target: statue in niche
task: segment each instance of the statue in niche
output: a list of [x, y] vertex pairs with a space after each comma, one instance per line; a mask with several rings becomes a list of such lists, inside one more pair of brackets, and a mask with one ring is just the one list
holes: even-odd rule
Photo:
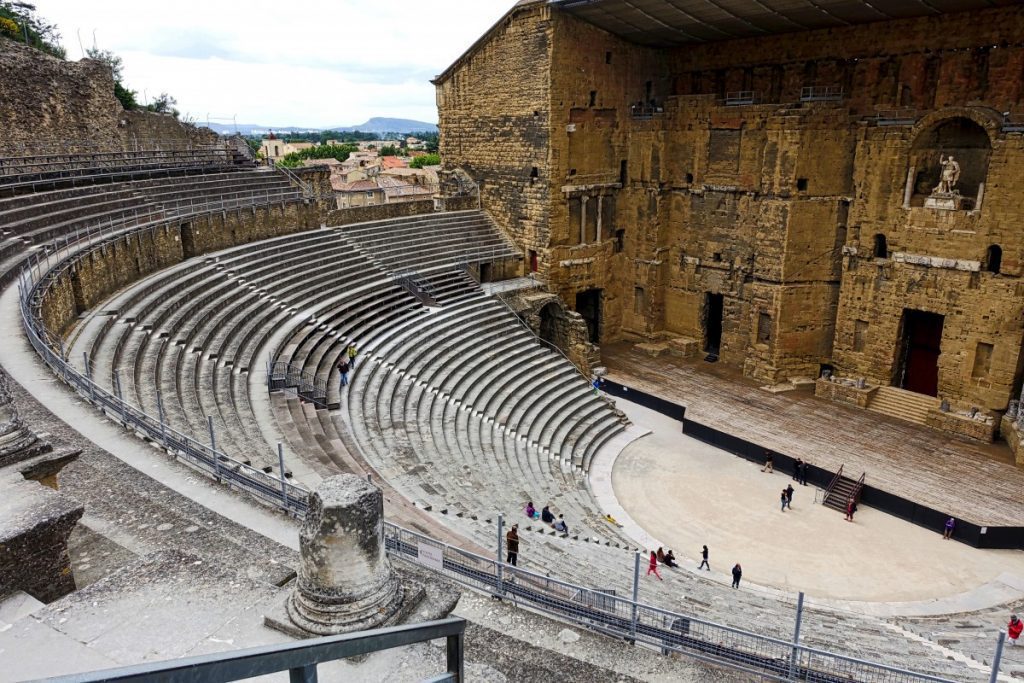
[[939, 183], [934, 189], [932, 194], [935, 195], [941, 194], [948, 195], [956, 193], [955, 186], [959, 180], [961, 171], [959, 164], [951, 154], [948, 158], [940, 154], [940, 163], [941, 169]]

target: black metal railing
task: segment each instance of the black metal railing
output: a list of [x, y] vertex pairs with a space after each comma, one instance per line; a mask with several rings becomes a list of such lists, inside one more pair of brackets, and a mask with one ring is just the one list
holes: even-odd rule
[[425, 679], [437, 683], [461, 683], [465, 681], [464, 664], [464, 638], [466, 623], [461, 617], [379, 629], [301, 641], [191, 657], [46, 679], [51, 683], [98, 683], [102, 682], [135, 683], [158, 681], [162, 683], [198, 683], [242, 680], [287, 671], [292, 682], [315, 683], [318, 679], [318, 665], [325, 663], [440, 639], [446, 639], [446, 669], [444, 673]]

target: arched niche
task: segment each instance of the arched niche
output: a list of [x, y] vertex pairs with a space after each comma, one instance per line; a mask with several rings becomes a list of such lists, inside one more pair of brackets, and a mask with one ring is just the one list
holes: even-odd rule
[[978, 208], [986, 179], [992, 148], [990, 136], [984, 127], [967, 116], [954, 116], [938, 120], [919, 132], [911, 148], [907, 193], [909, 206], [925, 206], [928, 199], [940, 189], [944, 159], [952, 158], [959, 166], [959, 177], [952, 189], [962, 198], [956, 202], [956, 209], [971, 210]]

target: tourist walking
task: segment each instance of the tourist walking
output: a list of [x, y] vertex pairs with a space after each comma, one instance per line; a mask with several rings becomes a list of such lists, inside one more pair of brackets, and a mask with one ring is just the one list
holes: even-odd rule
[[950, 539], [954, 530], [955, 526], [955, 520], [953, 517], [949, 517], [946, 521], [944, 526], [943, 539], [946, 540]]
[[659, 580], [663, 580], [657, 568], [658, 561], [656, 553], [653, 551], [651, 551], [649, 559], [649, 566], [647, 574], [649, 576], [652, 572]]
[[846, 511], [845, 521], [852, 522], [854, 514], [857, 510], [857, 506], [855, 501], [854, 501], [853, 497], [849, 497], [847, 502]]
[[1007, 629], [1008, 638], [1011, 645], [1016, 645], [1024, 629], [1024, 623], [1015, 614], [1010, 617]]
[[702, 561], [697, 570], [705, 568], [710, 572], [710, 567], [708, 559], [709, 557], [709, 551], [707, 546], [703, 544], [702, 551]]
[[519, 547], [518, 525], [514, 524], [506, 535], [507, 556], [506, 563], [517, 567], [517, 562]]
[[772, 452], [766, 449], [765, 452], [765, 463], [761, 471], [764, 472], [773, 473], [773, 456]]
[[732, 588], [737, 589], [739, 588], [740, 582], [742, 575], [742, 570], [741, 566], [738, 562], [732, 569], [732, 573], [733, 579], [732, 584]]
[[338, 362], [337, 366], [340, 376], [340, 386], [347, 386], [348, 382], [349, 365], [344, 356]]
[[347, 356], [348, 354], [350, 368], [353, 370], [356, 368], [356, 361], [358, 354], [358, 350], [357, 346], [354, 342], [350, 342], [347, 348]]
[[788, 501], [787, 493], [786, 489], [782, 489], [780, 496], [780, 509], [783, 513], [787, 507]]
[[785, 491], [786, 495], [786, 507], [791, 510], [792, 509], [791, 505], [794, 491], [794, 489], [791, 484], [786, 487]]

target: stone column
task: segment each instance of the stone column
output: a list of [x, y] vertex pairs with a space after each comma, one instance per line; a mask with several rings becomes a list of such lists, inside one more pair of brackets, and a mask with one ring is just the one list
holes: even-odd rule
[[297, 585], [286, 604], [289, 619], [304, 632], [322, 635], [337, 634], [379, 627], [394, 616], [402, 605], [404, 590], [385, 554], [383, 535], [383, 499], [381, 490], [356, 475], [339, 475], [324, 480], [310, 496], [308, 512], [300, 532], [300, 561]]
[[598, 195], [597, 200], [596, 232], [595, 237], [595, 243], [601, 243], [603, 208], [603, 195]]
[[586, 233], [587, 211], [587, 205], [590, 197], [584, 195], [581, 198], [581, 209], [580, 232], [580, 244], [586, 244]]

